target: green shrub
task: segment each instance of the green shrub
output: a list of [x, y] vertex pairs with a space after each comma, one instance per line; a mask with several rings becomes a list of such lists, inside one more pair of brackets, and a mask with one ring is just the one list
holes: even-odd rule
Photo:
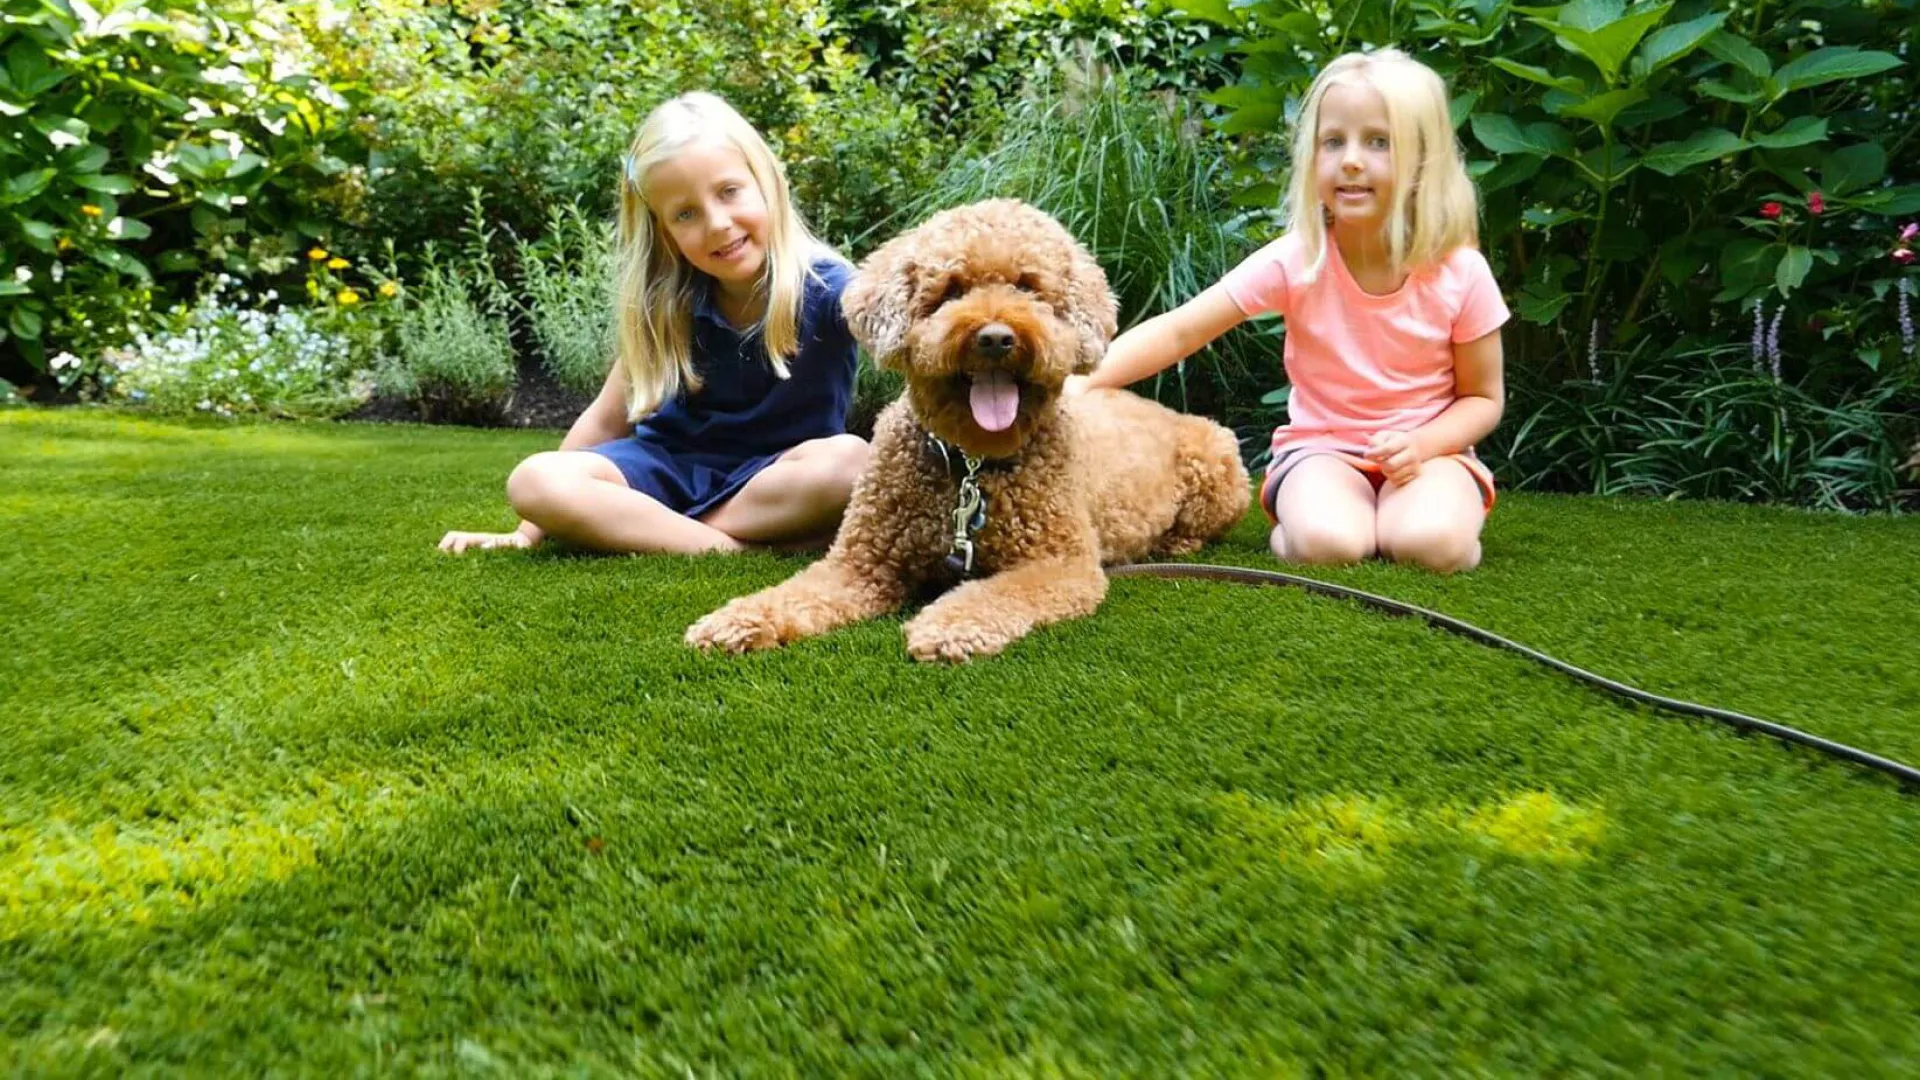
[[800, 208], [823, 235], [842, 242], [868, 229], [935, 160], [934, 143], [917, 113], [868, 77], [868, 61], [839, 46], [832, 12], [825, 0], [770, 4], [757, 0], [672, 0], [644, 5], [558, 5], [517, 0], [481, 6], [390, 0], [360, 22], [354, 39], [330, 41], [330, 70], [362, 79], [375, 92], [365, 106], [372, 167], [360, 219], [372, 234], [446, 239], [457, 233], [463, 191], [478, 186], [515, 234], [534, 239], [553, 208], [578, 203], [594, 214], [610, 213], [619, 160], [648, 110], [671, 96], [696, 88], [720, 93], [757, 126], [789, 168]]
[[302, 5], [235, 0], [150, 0], [139, 6], [115, 5], [13, 4], [0, 41], [0, 266], [15, 272], [0, 280], [0, 342], [10, 342], [33, 367], [44, 372], [50, 353], [68, 350], [88, 356], [126, 340], [127, 328], [155, 302], [186, 291], [205, 273], [279, 273], [296, 268], [297, 252], [329, 229], [318, 209], [348, 172], [355, 144], [347, 126], [351, 105], [347, 94], [313, 75], [312, 36], [325, 36]]
[[478, 191], [473, 191], [468, 210], [469, 217], [464, 246], [456, 257], [445, 259], [431, 240], [425, 247], [419, 281], [407, 291], [407, 302], [397, 324], [398, 354], [385, 359], [375, 371], [376, 387], [382, 394], [411, 400], [429, 422], [496, 424], [503, 418], [517, 374], [509, 329], [510, 298], [493, 267], [490, 251], [496, 234], [486, 222]]
[[1889, 383], [1867, 391], [1844, 390], [1831, 402], [1737, 361], [1742, 346], [1678, 353], [1666, 364], [1635, 372], [1626, 364], [1607, 382], [1575, 381], [1531, 396], [1484, 448], [1495, 465], [1521, 486], [1583, 490], [1599, 493], [1790, 502], [1823, 509], [1898, 509], [1907, 503], [1910, 492], [1902, 490], [1903, 449], [1914, 430], [1912, 407], [1899, 402], [1900, 388]]
[[550, 212], [543, 237], [538, 243], [515, 238], [520, 286], [517, 306], [540, 346], [546, 368], [559, 385], [578, 394], [595, 395], [608, 375], [614, 353], [614, 256], [611, 230], [585, 213], [577, 203]]

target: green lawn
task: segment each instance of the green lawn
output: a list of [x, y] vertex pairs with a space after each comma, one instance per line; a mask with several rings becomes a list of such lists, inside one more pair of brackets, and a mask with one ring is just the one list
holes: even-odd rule
[[[125, 1071], [961, 1075], [1574, 1073], [1900, 1076], [1920, 1068], [1920, 798], [1873, 774], [1717, 726], [1628, 709], [1514, 657], [1358, 608], [1285, 590], [1145, 580], [1118, 581], [1097, 617], [1038, 633], [1003, 657], [957, 669], [913, 665], [892, 619], [744, 660], [699, 656], [679, 643], [685, 625], [729, 597], [785, 578], [800, 558], [617, 559], [530, 552], [448, 559], [433, 548], [445, 528], [505, 526], [504, 472], [552, 434], [342, 425], [231, 426], [18, 410], [0, 413], [0, 1073], [36, 1075]], [[1446, 611], [1645, 688], [1766, 716], [1914, 763], [1920, 759], [1920, 519], [1853, 519], [1747, 507], [1508, 495], [1490, 524], [1483, 570], [1447, 581], [1378, 565], [1325, 575]], [[1206, 559], [1263, 565], [1264, 534], [1251, 518]]]

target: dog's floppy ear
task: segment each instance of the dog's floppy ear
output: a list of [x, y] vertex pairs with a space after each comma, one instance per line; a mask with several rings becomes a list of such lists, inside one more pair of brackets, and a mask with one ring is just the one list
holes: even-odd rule
[[900, 236], [870, 254], [861, 264], [842, 295], [842, 309], [849, 329], [858, 342], [880, 367], [898, 371], [905, 371], [904, 347], [912, 310], [914, 265], [908, 255], [908, 236]]
[[1072, 247], [1065, 292], [1068, 303], [1066, 318], [1079, 339], [1073, 372], [1079, 374], [1091, 372], [1104, 356], [1107, 347], [1117, 330], [1117, 305], [1103, 270], [1083, 246], [1075, 242]]

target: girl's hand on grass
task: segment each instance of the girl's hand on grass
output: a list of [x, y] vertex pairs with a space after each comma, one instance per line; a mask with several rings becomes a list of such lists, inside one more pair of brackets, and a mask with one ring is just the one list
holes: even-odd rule
[[1373, 435], [1365, 454], [1367, 458], [1381, 465], [1383, 473], [1388, 481], [1403, 486], [1411, 482], [1419, 473], [1425, 455], [1417, 440], [1410, 432], [1384, 431]]
[[512, 548], [525, 549], [534, 546], [535, 541], [523, 532], [491, 533], [481, 532], [449, 531], [438, 544], [440, 550], [453, 554], [461, 554], [470, 549], [487, 550], [502, 548]]

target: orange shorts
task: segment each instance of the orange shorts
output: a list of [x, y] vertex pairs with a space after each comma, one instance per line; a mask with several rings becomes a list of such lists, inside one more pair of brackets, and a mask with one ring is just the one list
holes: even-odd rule
[[[1310, 457], [1323, 455], [1336, 458], [1354, 468], [1367, 477], [1376, 492], [1386, 481], [1381, 465], [1363, 456], [1354, 453], [1321, 447], [1303, 446], [1280, 451], [1270, 465], [1260, 491], [1260, 503], [1270, 522], [1277, 523], [1276, 501], [1280, 484], [1289, 472]], [[1484, 509], [1490, 513], [1498, 500], [1491, 471], [1475, 456], [1469, 452], [1442, 456], [1459, 461], [1467, 470], [1481, 490]]]

